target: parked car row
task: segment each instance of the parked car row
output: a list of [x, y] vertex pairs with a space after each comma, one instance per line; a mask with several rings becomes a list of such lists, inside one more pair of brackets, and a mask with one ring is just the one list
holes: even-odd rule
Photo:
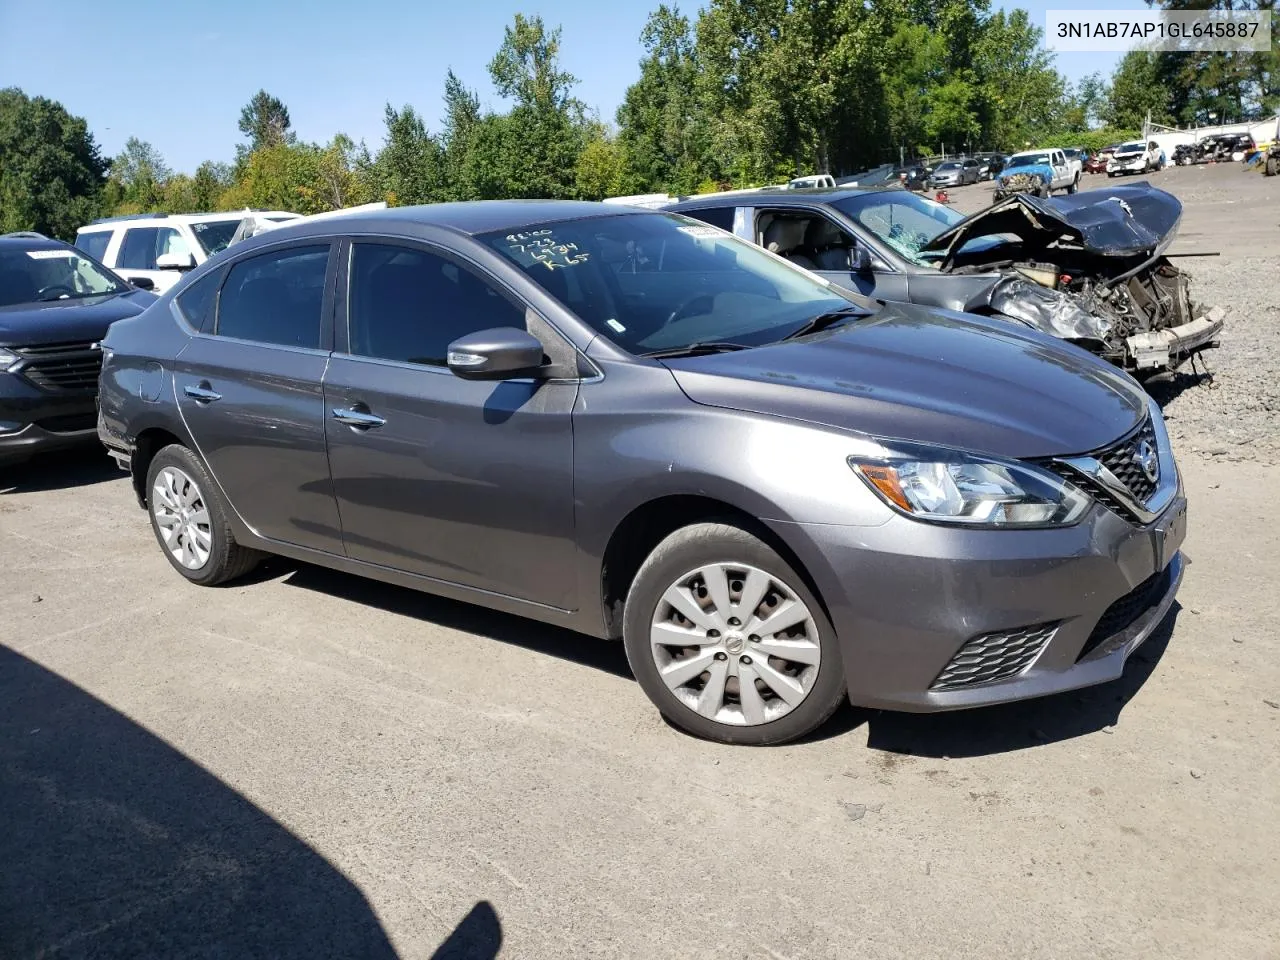
[[[1186, 288], [1159, 255], [1177, 223], [1177, 200], [1137, 185], [1122, 198], [1133, 213], [1126, 246], [1104, 205], [1014, 197], [971, 219], [904, 189], [786, 190], [706, 198], [657, 211], [589, 203], [505, 201], [366, 211], [279, 225], [209, 255], [158, 298], [130, 286], [74, 247], [27, 237], [9, 240], [18, 267], [0, 272], [0, 303], [61, 312], [66, 335], [92, 352], [52, 368], [29, 346], [0, 349], [0, 389], [76, 369], [79, 402], [91, 401], [99, 364], [97, 436], [125, 469], [167, 562], [192, 584], [215, 585], [245, 575], [265, 554], [279, 554], [557, 624], [596, 638], [621, 640], [638, 684], [674, 726], [722, 742], [766, 745], [799, 737], [823, 723], [842, 702], [920, 712], [1018, 700], [1114, 679], [1171, 606], [1182, 575], [1187, 505], [1160, 410], [1129, 375], [1069, 342], [1107, 341], [1126, 308], [1139, 325], [1137, 291], [1169, 300]], [[106, 335], [65, 318], [112, 311]]]

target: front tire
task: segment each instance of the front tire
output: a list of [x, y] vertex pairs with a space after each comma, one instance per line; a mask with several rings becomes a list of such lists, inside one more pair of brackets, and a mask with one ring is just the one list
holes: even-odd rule
[[237, 543], [227, 520], [227, 511], [214, 482], [200, 458], [187, 448], [176, 443], [162, 449], [152, 460], [147, 475], [147, 506], [154, 534], [170, 564], [189, 581], [204, 586], [213, 586], [243, 575], [257, 565], [263, 555]]
[[729, 523], [703, 522], [680, 529], [663, 540], [644, 562], [631, 585], [624, 611], [624, 644], [630, 667], [645, 693], [670, 723], [696, 736], [728, 744], [763, 745], [782, 743], [807, 734], [826, 721], [845, 698], [844, 668], [834, 630], [821, 606], [800, 575], [778, 553], [751, 532]]

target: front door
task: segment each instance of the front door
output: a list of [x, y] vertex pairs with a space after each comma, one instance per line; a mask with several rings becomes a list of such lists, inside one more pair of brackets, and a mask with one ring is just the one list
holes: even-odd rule
[[168, 226], [132, 226], [125, 229], [115, 258], [116, 262], [111, 265], [115, 271], [126, 278], [143, 277], [152, 279], [156, 294], [164, 292], [176, 284], [183, 274], [179, 269], [158, 269], [157, 259], [166, 254], [190, 255], [191, 251], [185, 238], [176, 228]]
[[[174, 383], [180, 411], [203, 459], [241, 517], [262, 537], [341, 554], [341, 531], [330, 480], [325, 447], [322, 381], [328, 358], [329, 333], [324, 328], [330, 243], [312, 241], [308, 244], [287, 246], [237, 262], [228, 270], [218, 299], [212, 334], [195, 335], [175, 360]], [[186, 291], [196, 295], [200, 282]]]
[[[565, 609], [575, 608], [571, 413], [578, 391], [577, 382], [519, 380], [480, 382], [457, 379], [445, 366], [448, 344], [464, 334], [494, 327], [526, 327], [524, 306], [490, 278], [436, 250], [417, 245], [355, 242], [351, 245], [345, 352], [335, 352], [325, 378], [326, 431], [330, 465], [347, 554], [355, 559]], [[338, 345], [341, 350], [345, 334], [339, 320]]]

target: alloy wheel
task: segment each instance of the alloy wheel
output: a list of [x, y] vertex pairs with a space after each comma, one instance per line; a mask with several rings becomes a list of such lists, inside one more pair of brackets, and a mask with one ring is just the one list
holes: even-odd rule
[[210, 516], [203, 494], [192, 477], [178, 467], [166, 466], [156, 476], [150, 499], [150, 509], [164, 545], [176, 562], [187, 569], [198, 570], [208, 562], [213, 544]]
[[793, 588], [774, 575], [747, 564], [719, 562], [690, 571], [669, 586], [656, 606], [650, 629], [651, 651], [663, 683], [686, 706], [707, 719], [731, 725], [750, 726], [774, 721], [796, 709], [809, 695], [817, 679], [821, 657], [818, 630], [812, 613]]

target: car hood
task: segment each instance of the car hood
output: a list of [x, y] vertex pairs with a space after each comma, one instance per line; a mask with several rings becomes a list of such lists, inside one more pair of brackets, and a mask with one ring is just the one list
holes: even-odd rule
[[874, 316], [813, 336], [750, 350], [665, 361], [685, 395], [700, 404], [819, 423], [879, 438], [907, 439], [1007, 457], [1033, 458], [1089, 452], [1110, 443], [1142, 422], [1147, 400], [1140, 387], [1124, 373], [1081, 350], [1032, 331], [1023, 331], [1004, 322], [906, 304], [889, 304]]
[[1065, 239], [1096, 255], [1122, 257], [1154, 253], [1168, 245], [1176, 234], [1182, 211], [1180, 200], [1170, 194], [1142, 182], [1048, 199], [1022, 194], [1015, 194], [964, 220], [935, 237], [923, 247], [923, 251], [946, 252], [941, 266], [945, 269], [956, 252], [973, 238], [1011, 233], [1036, 247]]
[[1025, 165], [1004, 169], [997, 176], [997, 180], [1002, 183], [1009, 178], [1022, 174], [1038, 175], [1051, 182], [1055, 173], [1050, 166], [1039, 164], [1029, 166]]
[[104, 336], [111, 323], [139, 314], [158, 298], [146, 291], [131, 290], [125, 293], [79, 299], [58, 300], [0, 307], [0, 346], [19, 346], [48, 343], [99, 340]]

